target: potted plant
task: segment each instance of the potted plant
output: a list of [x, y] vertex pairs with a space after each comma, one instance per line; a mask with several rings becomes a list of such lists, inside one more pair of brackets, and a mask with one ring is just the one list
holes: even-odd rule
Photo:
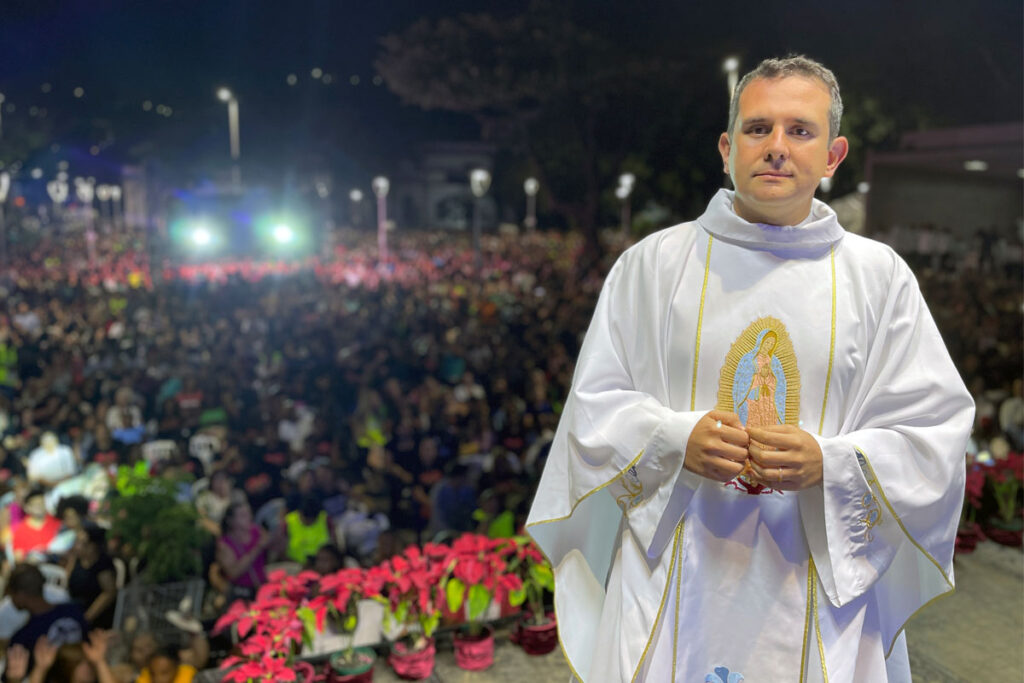
[[987, 481], [992, 491], [996, 506], [996, 516], [989, 518], [985, 531], [987, 536], [998, 543], [1016, 547], [1022, 545], [1022, 537], [1024, 530], [1024, 522], [1021, 518], [1020, 496], [1022, 479], [1024, 481], [1024, 454], [1011, 452], [1005, 458], [996, 460], [987, 469]]
[[367, 583], [385, 607], [385, 625], [389, 639], [394, 640], [389, 662], [397, 675], [404, 679], [417, 680], [431, 676], [436, 651], [433, 636], [440, 622], [440, 604], [443, 594], [438, 586], [448, 564], [451, 551], [445, 546], [427, 543], [422, 551], [414, 545], [379, 566], [367, 570]]
[[[554, 576], [549, 562], [529, 537], [519, 536], [514, 539], [514, 554], [509, 563], [509, 571], [519, 576], [529, 610], [520, 621], [514, 638], [527, 654], [540, 655], [550, 653], [557, 645], [557, 624], [554, 613], [545, 609], [545, 594], [554, 592]], [[512, 600], [522, 599], [517, 595], [513, 595]]]
[[303, 646], [310, 643], [316, 630], [323, 627], [328, 609], [324, 604], [318, 612], [304, 602], [303, 598], [313, 592], [319, 576], [313, 572], [302, 572], [295, 576], [288, 576], [283, 572], [273, 572], [252, 602], [236, 601], [216, 622], [213, 633], [218, 634], [230, 626], [239, 640], [237, 651], [222, 662], [221, 667], [225, 672], [222, 680], [231, 683], [248, 683], [282, 681], [310, 682], [314, 680], [315, 671], [312, 664], [295, 659]]
[[179, 581], [201, 576], [203, 566], [200, 548], [209, 540], [209, 535], [199, 523], [199, 517], [195, 507], [179, 498], [182, 486], [187, 483], [187, 474], [177, 478], [166, 476], [150, 476], [144, 462], [133, 467], [121, 466], [116, 481], [117, 496], [110, 501], [111, 537], [119, 541], [123, 554], [139, 558], [143, 575], [148, 583], [157, 584]]
[[509, 557], [515, 550], [515, 544], [506, 539], [492, 539], [482, 535], [466, 533], [452, 543], [452, 554], [442, 583], [449, 609], [454, 611], [465, 605], [467, 623], [463, 630], [456, 634], [454, 641], [456, 662], [464, 670], [484, 670], [492, 664], [494, 648], [493, 631], [484, 621], [487, 609], [494, 602], [499, 604], [508, 596], [517, 598], [520, 605], [524, 597], [521, 579], [514, 573], [507, 571]]
[[348, 644], [345, 649], [332, 655], [329, 660], [330, 680], [336, 683], [367, 683], [373, 680], [373, 667], [377, 657], [373, 649], [369, 647], [355, 647], [355, 632], [358, 625], [358, 602], [361, 597], [371, 597], [374, 586], [367, 581], [367, 572], [359, 568], [347, 568], [324, 576], [319, 580], [317, 593], [308, 603], [317, 618], [326, 610], [328, 623], [337, 631], [348, 635]]
[[955, 553], [968, 553], [973, 552], [979, 540], [984, 537], [977, 519], [978, 514], [982, 507], [982, 500], [986, 477], [985, 473], [979, 464], [968, 467], [965, 483], [965, 494], [962, 513], [955, 543]]

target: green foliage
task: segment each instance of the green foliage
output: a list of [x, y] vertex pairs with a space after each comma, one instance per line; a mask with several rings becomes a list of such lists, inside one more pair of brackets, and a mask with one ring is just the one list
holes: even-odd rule
[[469, 611], [467, 615], [467, 620], [471, 622], [480, 619], [487, 608], [491, 600], [491, 593], [483, 586], [479, 584], [475, 584], [469, 587], [468, 601], [469, 607]]
[[465, 595], [466, 588], [464, 583], [460, 579], [452, 578], [446, 584], [444, 590], [449, 611], [454, 612], [462, 605]]
[[200, 575], [202, 568], [201, 547], [210, 537], [198, 523], [198, 515], [193, 505], [177, 501], [177, 493], [182, 480], [149, 476], [143, 463], [135, 468], [123, 467], [119, 469], [116, 486], [119, 495], [111, 501], [110, 509], [112, 518], [111, 535], [121, 541], [124, 553], [140, 557], [146, 580], [156, 584], [183, 580]]

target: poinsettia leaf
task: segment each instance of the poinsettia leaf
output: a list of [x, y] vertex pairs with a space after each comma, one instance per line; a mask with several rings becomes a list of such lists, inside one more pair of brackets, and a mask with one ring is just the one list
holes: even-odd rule
[[302, 606], [297, 611], [297, 615], [301, 621], [302, 625], [302, 641], [306, 643], [311, 643], [317, 632], [317, 616], [315, 612], [307, 606]]
[[453, 578], [447, 582], [445, 589], [446, 599], [449, 611], [454, 612], [460, 608], [464, 599], [466, 588], [465, 584], [457, 578]]
[[521, 588], [509, 591], [509, 604], [514, 607], [518, 606], [524, 603], [526, 598], [526, 591], [525, 587], [521, 587]]
[[343, 628], [346, 632], [350, 632], [354, 631], [356, 627], [358, 622], [357, 615], [351, 614], [346, 617], [343, 624]]
[[550, 568], [542, 565], [531, 565], [529, 572], [532, 580], [542, 587], [552, 592], [554, 591], [554, 583], [553, 574]]
[[475, 621], [481, 617], [489, 604], [491, 599], [491, 593], [481, 585], [477, 584], [470, 587], [468, 600], [469, 606], [468, 620]]
[[420, 622], [423, 630], [424, 635], [426, 638], [430, 638], [438, 626], [440, 621], [440, 615], [437, 611], [425, 616], [421, 616]]
[[397, 606], [395, 610], [395, 618], [398, 623], [404, 623], [407, 617], [409, 609], [409, 601], [401, 601]]

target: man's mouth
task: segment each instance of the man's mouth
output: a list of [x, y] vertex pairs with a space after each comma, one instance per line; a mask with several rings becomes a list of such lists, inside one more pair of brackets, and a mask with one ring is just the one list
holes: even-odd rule
[[791, 177], [791, 174], [780, 172], [772, 171], [756, 173], [754, 177], [771, 177], [786, 178]]

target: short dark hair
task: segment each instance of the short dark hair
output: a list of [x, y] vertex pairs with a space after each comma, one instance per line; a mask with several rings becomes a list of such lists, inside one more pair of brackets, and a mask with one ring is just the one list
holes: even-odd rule
[[26, 563], [20, 563], [12, 570], [7, 587], [7, 595], [19, 594], [31, 597], [42, 597], [45, 579], [39, 568], [34, 565]]
[[81, 518], [86, 518], [89, 508], [89, 501], [86, 497], [79, 495], [73, 495], [61, 498], [57, 506], [57, 517], [62, 519], [65, 512], [70, 509], [76, 511]]
[[843, 108], [838, 82], [831, 70], [818, 62], [802, 55], [792, 54], [784, 58], [772, 58], [763, 60], [757, 67], [742, 78], [735, 89], [730, 103], [727, 133], [731, 139], [738, 115], [738, 104], [742, 91], [755, 79], [774, 79], [797, 76], [816, 80], [826, 87], [830, 96], [829, 119], [829, 143], [839, 135]]

